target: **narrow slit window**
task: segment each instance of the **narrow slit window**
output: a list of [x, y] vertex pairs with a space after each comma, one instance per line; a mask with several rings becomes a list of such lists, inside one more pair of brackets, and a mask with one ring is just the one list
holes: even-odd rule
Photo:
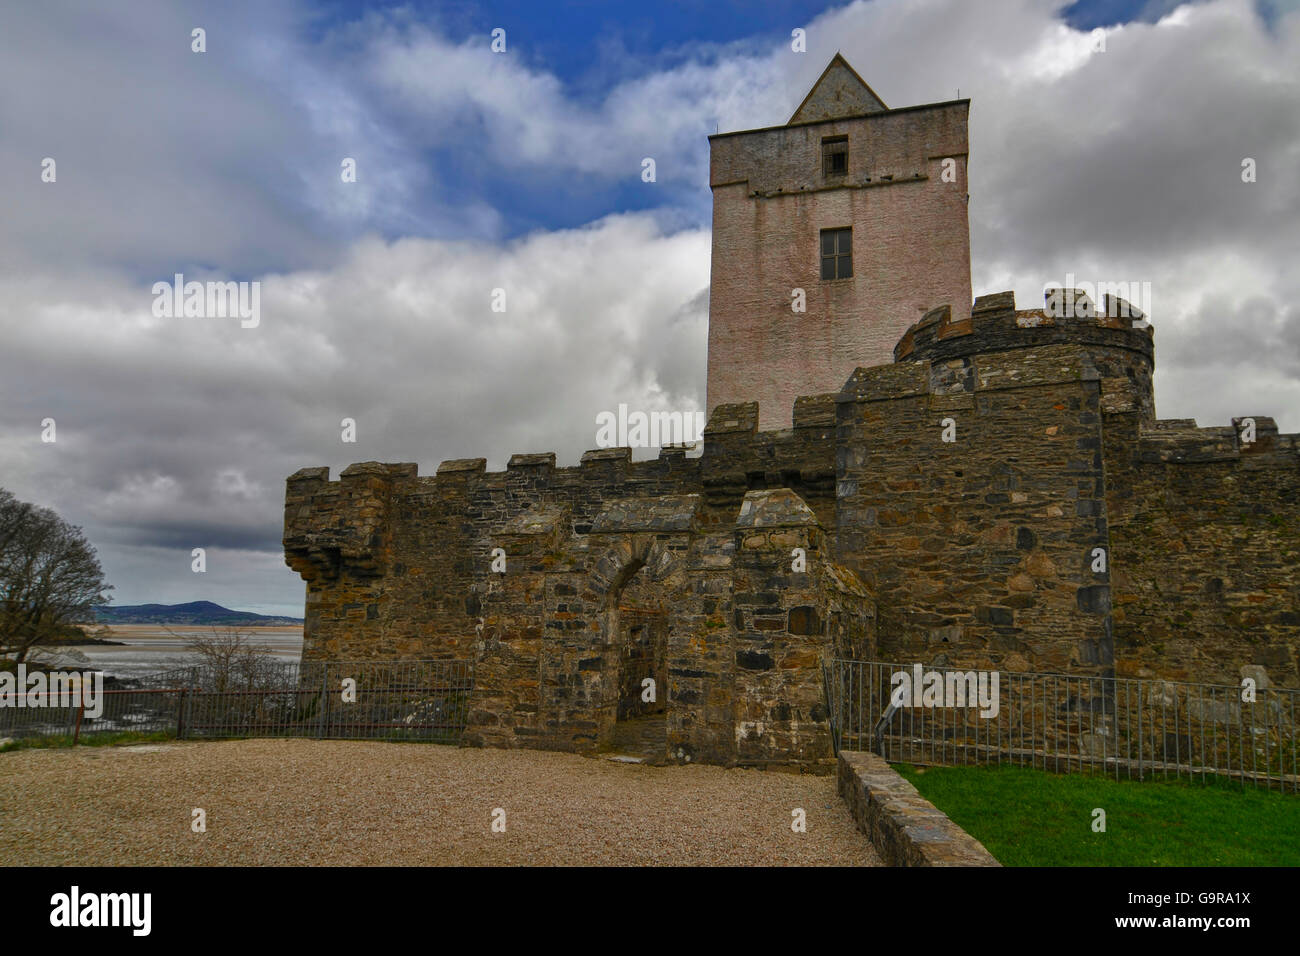
[[821, 276], [822, 280], [852, 278], [851, 228], [821, 230]]

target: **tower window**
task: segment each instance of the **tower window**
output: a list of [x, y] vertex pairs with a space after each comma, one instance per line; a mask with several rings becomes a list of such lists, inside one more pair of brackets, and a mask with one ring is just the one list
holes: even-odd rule
[[822, 144], [823, 170], [824, 177], [828, 178], [845, 176], [847, 172], [848, 143], [847, 136], [823, 137]]
[[821, 276], [822, 280], [848, 278], [852, 277], [851, 228], [823, 229], [820, 234]]

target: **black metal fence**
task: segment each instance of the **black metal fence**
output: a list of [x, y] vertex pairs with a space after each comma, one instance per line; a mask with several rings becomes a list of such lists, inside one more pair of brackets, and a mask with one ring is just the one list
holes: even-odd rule
[[0, 707], [0, 737], [56, 736], [130, 732], [169, 732], [183, 738], [259, 737], [412, 740], [457, 743], [465, 730], [473, 684], [472, 666], [468, 661], [286, 662], [264, 660], [232, 671], [208, 664], [176, 669], [138, 680], [136, 688], [102, 690], [102, 713], [91, 715], [79, 695], [56, 707]]
[[924, 667], [930, 698], [916, 684], [915, 665], [831, 659], [825, 666], [826, 695], [836, 750], [870, 750], [891, 761], [923, 765], [1012, 764], [1063, 772], [1092, 772], [1133, 779], [1180, 777], [1191, 779], [1226, 778], [1242, 783], [1300, 793], [1300, 741], [1296, 735], [1300, 690], [1265, 688], [1248, 695], [1241, 686], [1039, 673], [997, 672], [996, 708], [979, 706], [980, 674], [984, 674], [985, 701], [991, 697], [993, 672], [951, 667]]
[[62, 736], [77, 738], [85, 734], [132, 732], [143, 733], [172, 732], [176, 729], [179, 695], [182, 687], [194, 687], [193, 669], [183, 668], [132, 679], [130, 688], [110, 686], [100, 692], [99, 714], [88, 712], [80, 692], [47, 694], [42, 697], [20, 689], [21, 703], [16, 699], [0, 707], [0, 737], [16, 738]]

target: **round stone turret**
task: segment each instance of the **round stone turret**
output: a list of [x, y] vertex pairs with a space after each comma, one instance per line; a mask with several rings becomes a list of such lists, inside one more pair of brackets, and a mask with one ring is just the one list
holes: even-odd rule
[[1148, 423], [1155, 420], [1152, 378], [1154, 364], [1153, 331], [1144, 314], [1122, 298], [1107, 294], [1099, 311], [1081, 290], [1056, 288], [1047, 292], [1044, 309], [1017, 310], [1013, 292], [1004, 292], [976, 298], [969, 319], [953, 320], [951, 308], [946, 305], [933, 309], [907, 330], [895, 349], [895, 361], [945, 361], [974, 355], [1072, 343], [1086, 347], [1103, 379], [1103, 408], [1108, 411], [1134, 410]]

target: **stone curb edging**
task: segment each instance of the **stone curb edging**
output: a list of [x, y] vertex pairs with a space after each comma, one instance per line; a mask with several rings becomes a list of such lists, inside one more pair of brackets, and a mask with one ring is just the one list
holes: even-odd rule
[[1002, 866], [986, 848], [925, 799], [880, 756], [864, 752], [840, 752], [838, 760], [838, 790], [846, 802], [858, 826], [869, 838], [884, 863], [895, 866]]

